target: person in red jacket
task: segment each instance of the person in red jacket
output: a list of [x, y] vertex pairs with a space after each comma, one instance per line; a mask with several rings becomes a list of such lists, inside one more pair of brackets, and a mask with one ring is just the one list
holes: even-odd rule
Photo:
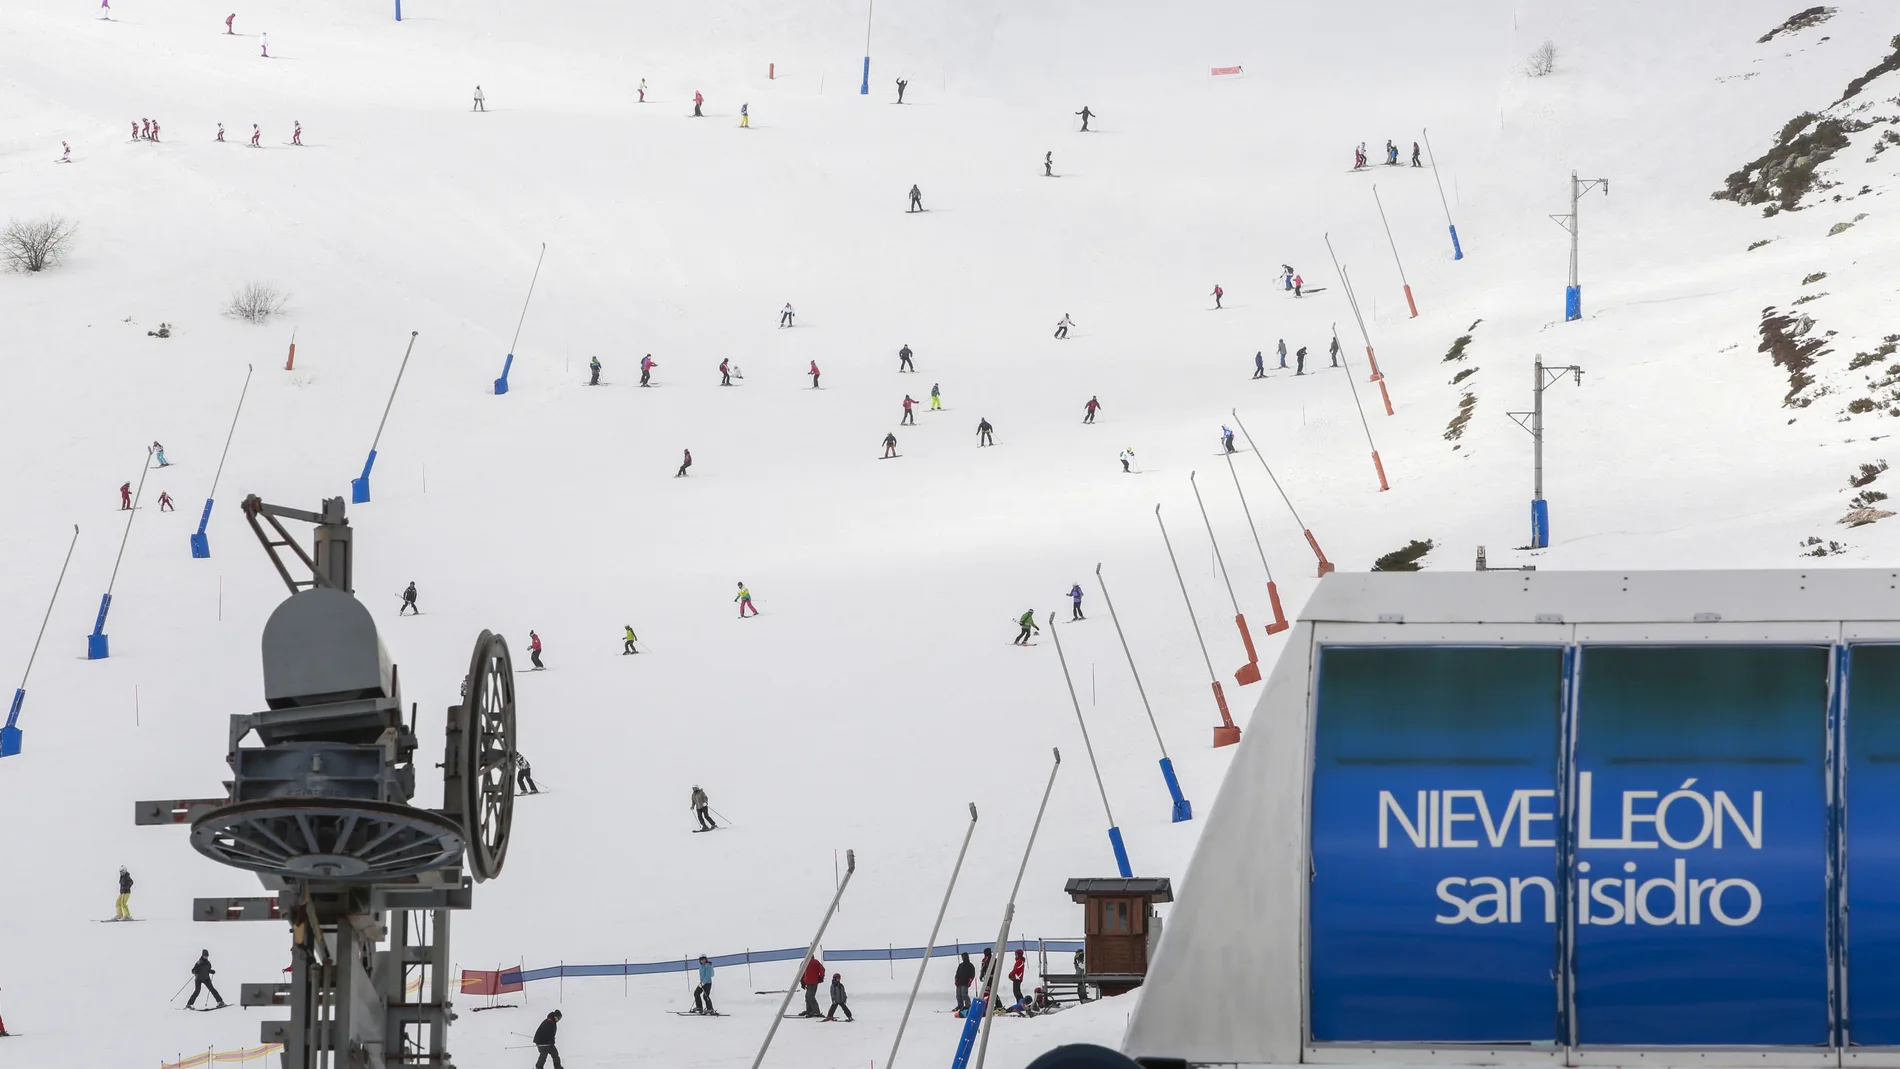
[[906, 393], [902, 403], [903, 414], [899, 425], [914, 425], [914, 416], [913, 407], [917, 402]]
[[158, 499], [160, 511], [175, 511], [175, 507], [172, 499], [167, 492], [161, 492]]
[[1011, 981], [1015, 1002], [1020, 1003], [1024, 1000], [1021, 985], [1024, 978], [1026, 966], [1023, 950], [1017, 950], [1008, 977]]
[[729, 359], [722, 359], [719, 369], [722, 377], [721, 386], [732, 386], [730, 372]]
[[543, 670], [544, 666], [541, 660], [542, 643], [537, 634], [531, 629], [529, 646], [533, 670]]
[[235, 17], [235, 13], [228, 15], [225, 21], [227, 35], [234, 35], [234, 30], [233, 26]]
[[806, 1006], [804, 1012], [799, 1016], [808, 1017], [819, 1017], [823, 1016], [818, 1004], [817, 991], [826, 978], [827, 969], [821, 960], [814, 954], [810, 959], [800, 981], [804, 989]]
[[127, 482], [122, 485], [120, 489], [122, 501], [121, 506], [121, 510], [129, 510], [132, 508], [131, 497], [131, 484]]
[[1093, 423], [1097, 412], [1102, 407], [1097, 397], [1092, 396], [1090, 400], [1085, 406], [1085, 416], [1084, 423]]
[[1217, 284], [1214, 288], [1211, 295], [1215, 298], [1217, 311], [1221, 308], [1221, 302], [1224, 295], [1224, 291], [1221, 286]]
[[812, 379], [812, 388], [816, 389], [820, 388], [820, 371], [816, 363], [813, 359], [810, 363], [810, 368], [808, 373]]
[[640, 364], [641, 372], [641, 380], [639, 384], [642, 388], [650, 386], [650, 380], [651, 370], [657, 366], [657, 362], [653, 360], [650, 353], [644, 356]]
[[694, 108], [693, 117], [703, 117], [702, 109], [703, 101], [703, 95], [697, 90], [694, 95]]
[[688, 474], [688, 470], [692, 465], [692, 458], [689, 448], [683, 451], [683, 461], [676, 473], [676, 477], [684, 477]]

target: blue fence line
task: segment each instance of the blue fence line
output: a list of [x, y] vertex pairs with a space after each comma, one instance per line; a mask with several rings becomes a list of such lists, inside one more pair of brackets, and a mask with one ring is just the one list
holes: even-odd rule
[[[697, 958], [684, 958], [667, 961], [635, 963], [629, 962], [592, 965], [561, 965], [525, 970], [501, 970], [500, 981], [505, 984], [519, 982], [524, 984], [554, 978], [647, 975], [691, 971], [697, 967]], [[924, 947], [888, 947], [871, 949], [820, 951], [819, 957], [826, 962], [915, 960], [924, 957]], [[795, 947], [709, 956], [709, 961], [716, 967], [801, 960], [807, 948]], [[1005, 944], [1006, 951], [1045, 951], [1070, 954], [1084, 948], [1082, 940], [1065, 940], [1015, 940]], [[931, 949], [931, 957], [981, 952], [992, 947], [990, 942], [967, 942], [940, 945]]]

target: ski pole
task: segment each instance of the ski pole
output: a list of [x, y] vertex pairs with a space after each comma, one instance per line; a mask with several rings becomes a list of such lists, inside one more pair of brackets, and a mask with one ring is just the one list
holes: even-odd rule
[[708, 806], [708, 810], [723, 821], [728, 826], [736, 826], [733, 822], [722, 813], [715, 808]]
[[191, 983], [191, 979], [188, 977], [168, 1000], [168, 1001], [175, 1001], [178, 996], [183, 993], [185, 987]]

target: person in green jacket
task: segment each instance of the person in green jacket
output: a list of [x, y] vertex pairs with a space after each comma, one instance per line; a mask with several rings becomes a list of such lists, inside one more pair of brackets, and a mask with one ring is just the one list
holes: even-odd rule
[[1032, 609], [1022, 614], [1018, 621], [1021, 629], [1020, 633], [1014, 641], [1014, 644], [1023, 645], [1029, 644], [1029, 639], [1032, 633], [1039, 630], [1034, 618], [1034, 610]]
[[630, 625], [626, 625], [624, 630], [623, 651], [623, 655], [631, 654], [635, 654], [639, 652], [636, 647], [637, 637]]
[[599, 377], [602, 366], [597, 356], [590, 358], [589, 366], [591, 374], [589, 385], [599, 385]]

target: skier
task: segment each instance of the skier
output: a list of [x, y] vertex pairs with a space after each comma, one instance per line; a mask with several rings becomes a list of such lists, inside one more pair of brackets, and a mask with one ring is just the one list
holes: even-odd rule
[[1231, 454], [1236, 452], [1234, 441], [1234, 434], [1233, 430], [1223, 425], [1221, 429], [1222, 431], [1221, 441], [1225, 452]]
[[644, 356], [641, 363], [641, 380], [639, 385], [642, 387], [650, 387], [650, 371], [657, 366], [650, 353]]
[[703, 101], [703, 96], [700, 92], [696, 90], [694, 96], [694, 108], [693, 117], [703, 117], [702, 109]]
[[709, 1015], [718, 1015], [713, 1006], [711, 992], [714, 975], [714, 968], [707, 956], [702, 954], [698, 959], [698, 985], [694, 990], [694, 1012]]
[[1301, 346], [1296, 352], [1296, 375], [1304, 375], [1304, 362], [1306, 358], [1307, 351], [1307, 347]]
[[906, 79], [900, 78], [895, 81], [897, 92], [897, 98], [896, 103], [900, 104], [904, 103], [903, 98], [904, 93], [909, 83]]
[[1354, 151], [1354, 170], [1363, 169], [1366, 165], [1366, 156], [1364, 146], [1362, 142]]
[[128, 510], [132, 509], [131, 496], [131, 485], [129, 481], [121, 485], [120, 489], [122, 500], [120, 510]]
[[1085, 619], [1082, 609], [1083, 592], [1078, 583], [1072, 585], [1069, 595], [1072, 600], [1072, 621]]
[[129, 908], [129, 900], [134, 884], [134, 880], [126, 867], [120, 866], [118, 877], [119, 893], [116, 900], [114, 921], [129, 921], [134, 919]]
[[1338, 367], [1341, 348], [1336, 334], [1334, 334], [1329, 345], [1329, 351], [1332, 367]]
[[225, 21], [227, 35], [234, 35], [234, 25], [235, 13], [230, 13]]
[[900, 359], [900, 374], [907, 368], [914, 373], [915, 369], [912, 357], [912, 351], [906, 343], [898, 352]]
[[158, 501], [161, 512], [171, 511], [175, 511], [173, 501], [167, 492], [161, 491]]
[[1277, 348], [1277, 352], [1279, 360], [1278, 369], [1285, 369], [1287, 366], [1287, 349], [1283, 338], [1278, 340]]
[[715, 830], [717, 826], [709, 814], [709, 800], [707, 795], [700, 786], [696, 786], [692, 789], [689, 806], [695, 813], [702, 831]]
[[155, 118], [151, 123], [150, 140], [154, 142], [160, 141], [159, 133], [160, 131], [160, 124]]
[[101, 9], [103, 13], [100, 18], [110, 20], [110, 15], [109, 0], [101, 0]]
[[517, 752], [515, 759], [517, 771], [517, 789], [526, 793], [541, 793], [537, 783], [533, 780], [531, 764], [524, 754]]
[[543, 670], [544, 666], [541, 660], [542, 643], [537, 634], [531, 629], [529, 647], [533, 670]]
[[293, 120], [293, 132], [291, 144], [295, 146], [302, 146], [301, 137], [301, 125], [299, 120]]
[[538, 1055], [534, 1069], [543, 1069], [548, 1059], [552, 1056], [554, 1069], [563, 1069], [556, 1043], [556, 1036], [558, 1025], [563, 1013], [558, 1009], [550, 1012], [537, 1028], [531, 1040], [537, 1049]]
[[637, 636], [629, 624], [624, 626], [623, 655], [635, 654], [639, 652], [636, 647]]
[[985, 947], [978, 971], [979, 978], [981, 985], [981, 997], [989, 998], [995, 984], [996, 974], [991, 970], [992, 958], [991, 948]]
[[647, 81], [643, 76], [638, 87], [638, 102], [643, 104], [647, 85]]
[[1261, 351], [1257, 351], [1255, 359], [1255, 368], [1253, 378], [1257, 379], [1265, 377], [1264, 370], [1263, 356]]
[[930, 392], [930, 411], [938, 411], [942, 410], [939, 384], [933, 383]]
[[477, 84], [474, 89], [472, 110], [480, 112], [485, 111], [485, 97], [482, 88]]
[[749, 103], [742, 103], [741, 109], [739, 126], [742, 128], [749, 128]]
[[721, 386], [732, 386], [731, 381], [729, 359], [722, 359], [719, 369], [722, 377]]
[[1008, 976], [1011, 982], [1015, 1002], [1020, 1005], [1023, 1001], [1023, 995], [1021, 985], [1026, 969], [1024, 950], [1015, 950], [1015, 957]]
[[216, 971], [210, 962], [208, 950], [201, 950], [201, 956], [190, 970], [194, 980], [193, 991], [186, 1005], [186, 1009], [191, 1009], [202, 990], [208, 990], [217, 1003], [216, 1009], [225, 1007], [225, 1002], [210, 978]]
[[914, 414], [913, 407], [916, 402], [907, 393], [902, 401], [903, 414], [899, 425], [914, 425]]
[[1295, 298], [1297, 299], [1302, 297], [1303, 283], [1303, 278], [1296, 274], [1292, 279], [1292, 287]]
[[808, 1017], [818, 1017], [823, 1016], [818, 1007], [817, 996], [818, 987], [825, 980], [826, 970], [821, 960], [814, 954], [808, 963], [800, 980], [805, 996], [805, 1008], [801, 1016]]
[[1131, 447], [1125, 449], [1117, 456], [1122, 465], [1123, 473], [1131, 473], [1130, 465], [1135, 459], [1135, 454]]
[[828, 1021], [835, 1021], [835, 1014], [841, 1010], [845, 1013], [847, 1022], [854, 1021], [852, 1013], [847, 1004], [847, 994], [842, 980], [841, 973], [832, 973], [829, 991], [831, 1002], [831, 1007], [824, 1019]]
[[1046, 151], [1044, 165], [1045, 168], [1044, 177], [1053, 177], [1052, 166], [1052, 150]]
[[1216, 301], [1216, 310], [1221, 309], [1221, 302], [1224, 295], [1224, 291], [1220, 285], [1216, 284], [1212, 293]]
[[921, 201], [921, 193], [919, 187], [914, 183], [909, 192], [909, 206], [907, 213], [921, 212], [924, 211]]
[[1420, 147], [1418, 142], [1414, 142], [1412, 146], [1411, 157], [1411, 167], [1418, 168], [1422, 166], [1420, 158]]
[[420, 614], [417, 605], [417, 589], [415, 584], [412, 580], [401, 593], [402, 605], [399, 609], [399, 616], [406, 614]]
[[1056, 326], [1054, 337], [1058, 339], [1066, 339], [1070, 327], [1074, 325], [1068, 313], [1065, 313]]
[[261, 135], [261, 131], [258, 125], [253, 123], [253, 133], [249, 143], [251, 147], [261, 147], [260, 141]]
[[131, 121], [132, 132], [131, 133], [131, 137], [134, 141], [140, 139], [140, 130], [138, 121]]
[[221, 143], [225, 143], [225, 130], [222, 122], [217, 122], [216, 142]]
[[1083, 109], [1075, 114], [1082, 118], [1081, 132], [1089, 132], [1089, 120], [1094, 117], [1094, 113], [1085, 105]]
[[893, 433], [888, 433], [883, 443], [885, 451], [881, 459], [888, 458], [893, 458], [899, 455], [896, 453], [897, 441]]
[[986, 417], [980, 420], [977, 430], [977, 434], [979, 438], [979, 447], [994, 445], [992, 436], [993, 428]]
[[588, 385], [593, 386], [599, 385], [599, 377], [602, 366], [597, 356], [592, 356], [589, 363], [590, 375], [590, 380]]
[[820, 389], [820, 371], [814, 359], [810, 363], [810, 367], [808, 373], [812, 379], [812, 389]]
[[1031, 633], [1040, 630], [1034, 619], [1034, 610], [1032, 609], [1022, 614], [1018, 621], [1020, 632], [1012, 644], [1021, 645], [1028, 645]]
[[1096, 414], [1102, 407], [1097, 397], [1092, 396], [1090, 400], [1085, 406], [1085, 417], [1082, 423], [1091, 424], [1095, 421]]
[[62, 139], [62, 156], [58, 162], [67, 163], [71, 162], [71, 152], [69, 143]]
[[692, 460], [690, 449], [685, 449], [683, 452], [683, 461], [676, 473], [676, 478], [680, 477], [684, 477], [688, 474], [688, 470], [692, 465]]
[[260, 33], [260, 38], [261, 56], [268, 59], [268, 37], [267, 33]]
[[971, 1008], [970, 988], [975, 976], [975, 966], [971, 963], [968, 953], [963, 953], [955, 972], [954, 981], [956, 992], [956, 1012], [960, 1016]]
[[793, 327], [794, 311], [792, 306], [788, 301], [783, 307], [780, 314], [781, 316], [779, 327], [784, 328]]
[[1284, 289], [1290, 291], [1293, 287], [1292, 279], [1295, 273], [1293, 268], [1289, 265], [1283, 264], [1280, 277], [1282, 281]]
[[745, 618], [749, 609], [753, 616], [758, 615], [758, 611], [752, 600], [752, 596], [747, 586], [742, 581], [737, 584], [738, 591], [734, 600], [740, 604], [739, 615], [741, 619]]

